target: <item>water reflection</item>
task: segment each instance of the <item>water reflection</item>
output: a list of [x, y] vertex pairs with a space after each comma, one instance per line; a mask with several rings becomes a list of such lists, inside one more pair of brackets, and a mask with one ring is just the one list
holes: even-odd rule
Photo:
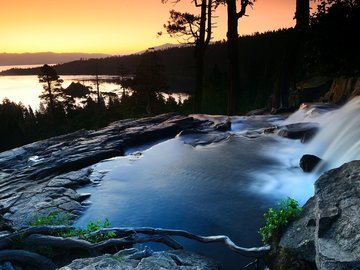
[[[18, 103], [20, 102], [26, 106], [30, 106], [35, 110], [39, 108], [40, 101], [39, 96], [42, 91], [42, 84], [39, 83], [37, 76], [30, 75], [28, 76], [0, 76], [0, 100], [7, 98], [14, 102]], [[129, 95], [131, 95], [133, 91], [122, 88], [123, 87], [115, 82], [117, 77], [104, 75], [99, 77], [100, 81], [99, 88], [100, 92], [104, 93], [114, 93], [121, 97], [124, 92]], [[60, 76], [64, 81], [62, 85], [64, 89], [69, 86], [72, 82], [79, 82], [86, 86], [90, 86], [95, 92], [96, 88], [96, 83], [93, 75], [66, 75], [64, 76]], [[183, 101], [189, 98], [189, 95], [184, 93], [161, 93], [166, 99], [171, 96], [177, 101]]]

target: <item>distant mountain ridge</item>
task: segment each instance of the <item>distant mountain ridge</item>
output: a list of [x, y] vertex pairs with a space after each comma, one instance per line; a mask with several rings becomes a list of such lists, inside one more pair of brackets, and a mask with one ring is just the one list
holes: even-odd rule
[[[104, 58], [113, 56], [115, 55], [100, 53], [65, 53], [43, 52], [38, 52], [36, 53], [0, 53], [0, 66], [21, 65], [31, 65], [54, 64], [61, 64], [73, 61], [79, 60], [83, 60], [99, 58]], [[185, 44], [175, 44], [168, 43], [158, 46], [152, 48], [152, 49], [159, 50], [165, 50], [170, 48], [179, 47], [183, 47]], [[133, 54], [142, 54], [148, 50], [143, 50]]]
[[97, 58], [103, 58], [111, 56], [110, 54], [94, 53], [65, 53], [43, 52], [37, 53], [0, 53], [0, 66], [19, 65], [55, 64], [68, 62], [76, 60], [84, 59]]

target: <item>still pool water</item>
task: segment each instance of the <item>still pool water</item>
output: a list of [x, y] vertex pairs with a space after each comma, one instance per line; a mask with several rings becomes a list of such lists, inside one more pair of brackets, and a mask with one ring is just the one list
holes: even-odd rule
[[[99, 185], [83, 188], [78, 191], [92, 193], [90, 198], [91, 204], [76, 225], [85, 225], [91, 220], [109, 218], [112, 226], [130, 227], [145, 226], [184, 230], [203, 235], [213, 235], [226, 234], [238, 245], [248, 247], [262, 245], [257, 230], [263, 225], [263, 214], [270, 207], [274, 207], [279, 200], [290, 196], [303, 203], [312, 195], [314, 175], [302, 173], [297, 165], [302, 153], [303, 146], [300, 142], [281, 138], [274, 135], [263, 135], [250, 138], [244, 135], [244, 127], [249, 128], [243, 121], [241, 129], [234, 130], [228, 140], [206, 146], [193, 147], [176, 138], [159, 143], [141, 152], [136, 152], [123, 157], [108, 160], [94, 166], [94, 175], [101, 173], [105, 175]], [[220, 244], [202, 244], [181, 238], [177, 238], [187, 249], [215, 258], [220, 261], [225, 269], [241, 269], [251, 260], [235, 254]], [[163, 249], [168, 247], [158, 245], [150, 245], [154, 249]]]

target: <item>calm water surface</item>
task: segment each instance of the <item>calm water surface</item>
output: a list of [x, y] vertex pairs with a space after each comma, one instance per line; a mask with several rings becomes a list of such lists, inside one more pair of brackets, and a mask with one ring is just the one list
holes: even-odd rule
[[[18, 103], [20, 102], [26, 106], [30, 106], [34, 109], [38, 109], [40, 102], [39, 96], [43, 90], [42, 86], [39, 82], [37, 76], [29, 75], [31, 76], [0, 76], [0, 103], [5, 97], [12, 101]], [[59, 77], [64, 80], [62, 85], [64, 89], [69, 86], [72, 82], [79, 82], [87, 86], [91, 86], [94, 91], [96, 89], [96, 85], [94, 81], [94, 76], [88, 75], [68, 75]], [[104, 80], [114, 78], [113, 76], [105, 76], [98, 76], [101, 81], [99, 86], [100, 92], [112, 92], [118, 94], [118, 96], [122, 96], [123, 89], [119, 84], [102, 81]], [[188, 94], [180, 93], [168, 94], [162, 93], [166, 100], [170, 96], [174, 97], [176, 101], [188, 99]]]
[[[76, 225], [86, 225], [89, 220], [109, 218], [113, 226], [146, 226], [188, 230], [197, 234], [208, 235], [226, 234], [238, 244], [247, 247], [261, 245], [257, 231], [263, 224], [263, 213], [282, 198], [290, 196], [304, 203], [313, 193], [312, 185], [314, 176], [300, 172], [297, 163], [302, 153], [302, 146], [300, 142], [280, 139], [272, 135], [249, 138], [243, 136], [243, 130], [234, 130], [230, 139], [219, 143], [195, 148], [186, 144], [178, 137], [158, 144], [144, 151], [100, 163], [94, 166], [95, 174], [106, 173], [99, 186], [82, 188], [80, 192], [91, 192], [91, 204]], [[213, 257], [222, 262], [224, 269], [240, 269], [250, 261], [233, 253], [220, 244], [201, 244], [180, 238], [178, 239], [187, 249]], [[159, 248], [159, 245], [151, 245], [152, 248]]]

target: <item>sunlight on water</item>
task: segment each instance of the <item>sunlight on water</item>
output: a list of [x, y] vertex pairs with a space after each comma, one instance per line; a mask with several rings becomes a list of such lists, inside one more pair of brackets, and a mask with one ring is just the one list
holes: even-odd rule
[[41, 84], [39, 84], [37, 76], [0, 76], [0, 96], [1, 102], [4, 98], [8, 98], [11, 101], [18, 103], [20, 102], [26, 106], [30, 105], [33, 109], [37, 109], [39, 106], [39, 100], [38, 96], [42, 93], [42, 88]]
[[[39, 96], [42, 91], [42, 84], [39, 83], [37, 76], [31, 75], [27, 76], [0, 76], [0, 103], [4, 97], [16, 103], [20, 102], [26, 106], [31, 106], [35, 110], [39, 108], [40, 101]], [[114, 93], [121, 97], [124, 91], [129, 95], [131, 95], [133, 91], [123, 89], [118, 83], [108, 81], [118, 77], [103, 75], [98, 77], [100, 81], [99, 86], [100, 93]], [[78, 82], [86, 86], [91, 87], [92, 91], [96, 91], [95, 76], [89, 75], [67, 75], [59, 77], [64, 80], [62, 87], [66, 88], [73, 82]], [[160, 93], [166, 100], [171, 96], [177, 101], [183, 101], [189, 98], [189, 95], [185, 93]]]

